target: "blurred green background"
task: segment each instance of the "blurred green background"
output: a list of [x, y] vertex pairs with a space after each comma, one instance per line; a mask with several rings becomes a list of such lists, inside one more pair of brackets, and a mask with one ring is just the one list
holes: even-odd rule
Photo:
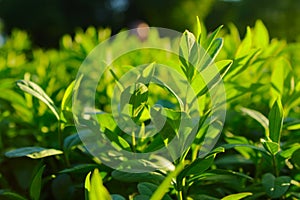
[[153, 26], [169, 28], [181, 31], [185, 29], [191, 29], [197, 15], [204, 21], [209, 30], [212, 30], [221, 24], [226, 24], [232, 21], [239, 28], [240, 32], [244, 32], [247, 25], [253, 26], [256, 19], [262, 19], [269, 30], [272, 37], [284, 38], [290, 41], [294, 41], [299, 40], [300, 30], [300, 0], [154, 0], [150, 1], [134, 0], [25, 0], [0, 0], [0, 30], [2, 33], [0, 40], [3, 44], [3, 36], [8, 35], [14, 27], [25, 30], [29, 33], [35, 45], [45, 47], [57, 47], [61, 36], [66, 33], [71, 34], [75, 32], [76, 28], [85, 28], [91, 25], [98, 27], [111, 27], [114, 33], [123, 28], [133, 28], [141, 21]]

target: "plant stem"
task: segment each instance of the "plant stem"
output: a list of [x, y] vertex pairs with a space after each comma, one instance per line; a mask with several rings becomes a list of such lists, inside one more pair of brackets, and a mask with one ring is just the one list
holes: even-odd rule
[[274, 170], [275, 175], [278, 177], [279, 175], [278, 166], [277, 165], [276, 156], [274, 155], [273, 154], [272, 158]]
[[136, 144], [135, 134], [133, 130], [132, 132], [132, 139], [131, 137], [132, 141], [132, 151], [135, 152], [135, 148]]
[[63, 152], [63, 157], [66, 167], [69, 167], [70, 165], [68, 153], [67, 151], [64, 151], [63, 141], [62, 128], [63, 130], [62, 124], [59, 120], [58, 122], [58, 139], [59, 147]]
[[178, 200], [183, 200], [183, 192], [181, 191], [179, 191], [177, 197], [178, 195], [177, 199], [178, 197]]
[[63, 149], [63, 142], [62, 129], [62, 125], [60, 121], [58, 121], [58, 141], [59, 147], [62, 151]]

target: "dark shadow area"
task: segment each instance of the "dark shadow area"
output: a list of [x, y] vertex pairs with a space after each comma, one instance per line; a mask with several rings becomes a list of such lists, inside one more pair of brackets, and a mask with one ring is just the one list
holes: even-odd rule
[[59, 39], [65, 33], [73, 34], [77, 27], [85, 29], [89, 26], [104, 27], [110, 27], [115, 34], [123, 28], [133, 28], [137, 22], [143, 21], [147, 23], [151, 26], [169, 28], [181, 31], [185, 29], [191, 29], [195, 21], [195, 16], [199, 16], [205, 23], [208, 28], [212, 30], [221, 24], [225, 24], [231, 22], [235, 23], [242, 32], [245, 30], [246, 25], [253, 25], [255, 20], [259, 18], [263, 20], [270, 31], [272, 37], [286, 38], [290, 41], [296, 40], [295, 36], [300, 34], [300, 0], [196, 0], [188, 0], [184, 1], [176, 0], [167, 0], [163, 1], [159, 0], [146, 1], [134, 0], [29, 0], [25, 1], [19, 0], [0, 0], [0, 18], [4, 23], [3, 30], [5, 34], [9, 34], [13, 28], [23, 29], [29, 32], [35, 44], [39, 46], [48, 47], [57, 47]]

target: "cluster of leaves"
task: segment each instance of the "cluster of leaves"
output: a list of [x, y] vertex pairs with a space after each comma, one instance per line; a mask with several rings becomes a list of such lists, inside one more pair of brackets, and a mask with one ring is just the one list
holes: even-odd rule
[[[152, 151], [166, 145], [171, 138], [177, 136], [179, 118], [190, 113], [180, 110], [175, 98], [170, 94], [167, 86], [156, 87], [150, 84], [137, 83], [135, 87], [124, 89], [131, 94], [129, 106], [132, 112], [131, 118], [142, 127], [148, 124], [151, 114], [155, 113], [151, 106], [160, 101], [167, 121], [157, 136], [136, 140], [134, 136], [126, 135], [113, 121], [110, 104], [114, 86], [119, 84], [118, 78], [128, 70], [144, 63], [156, 62], [171, 66], [185, 77], [192, 86], [197, 96], [201, 118], [194, 141], [181, 157], [173, 163], [169, 169], [140, 173], [129, 173], [110, 168], [102, 164], [100, 160], [89, 154], [83, 145], [74, 127], [72, 111], [72, 97], [77, 70], [84, 59], [97, 44], [110, 36], [110, 31], [106, 29], [97, 30], [91, 27], [84, 32], [80, 30], [72, 39], [69, 35], [62, 37], [60, 50], [49, 50], [33, 49], [25, 32], [15, 31], [0, 49], [0, 83], [0, 129], [0, 189], [0, 198], [9, 199], [167, 199], [277, 199], [299, 199], [300, 187], [300, 131], [299, 107], [300, 99], [300, 83], [298, 79], [300, 73], [299, 44], [287, 44], [284, 40], [269, 39], [268, 31], [259, 19], [253, 28], [248, 27], [245, 37], [241, 39], [235, 25], [228, 25], [227, 31], [220, 27], [208, 35], [198, 21], [195, 34], [185, 30], [180, 40], [179, 57], [159, 51], [151, 52], [141, 56], [137, 51], [113, 63], [114, 67], [103, 77], [97, 90], [97, 101], [98, 105], [97, 120], [102, 130], [117, 147], [141, 153]], [[227, 113], [226, 122], [219, 141], [211, 152], [202, 157], [198, 156], [202, 141], [209, 124], [203, 123], [203, 119], [209, 118], [211, 112], [208, 88], [198, 76], [198, 71], [204, 71], [212, 66], [214, 61], [225, 84], [227, 100]], [[158, 34], [152, 34], [147, 37], [151, 42], [164, 43], [170, 47], [174, 41], [170, 39], [160, 38]], [[111, 48], [120, 48], [122, 39], [115, 38], [111, 44]], [[155, 64], [150, 64], [143, 73], [151, 76], [151, 70]], [[129, 45], [139, 38], [132, 34], [127, 40]], [[205, 49], [204, 53], [196, 47], [200, 45]], [[213, 88], [215, 79], [212, 77], [210, 83]]]

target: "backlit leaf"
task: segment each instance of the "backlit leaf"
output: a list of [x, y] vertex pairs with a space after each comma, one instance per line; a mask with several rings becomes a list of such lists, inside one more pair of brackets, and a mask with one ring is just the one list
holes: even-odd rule
[[282, 106], [281, 101], [280, 99], [277, 99], [274, 103], [269, 114], [269, 123], [270, 139], [274, 142], [279, 143], [280, 141], [281, 133], [283, 122], [283, 110]]
[[35, 83], [30, 81], [23, 80], [19, 80], [18, 82], [17, 80], [17, 86], [22, 90], [32, 95], [40, 100], [46, 104], [54, 114], [58, 120], [60, 119], [58, 110], [51, 98], [46, 94], [42, 88]]
[[244, 198], [248, 196], [250, 196], [253, 194], [249, 192], [243, 192], [245, 193], [241, 193], [233, 194], [229, 195], [221, 199], [222, 200], [239, 200]]

